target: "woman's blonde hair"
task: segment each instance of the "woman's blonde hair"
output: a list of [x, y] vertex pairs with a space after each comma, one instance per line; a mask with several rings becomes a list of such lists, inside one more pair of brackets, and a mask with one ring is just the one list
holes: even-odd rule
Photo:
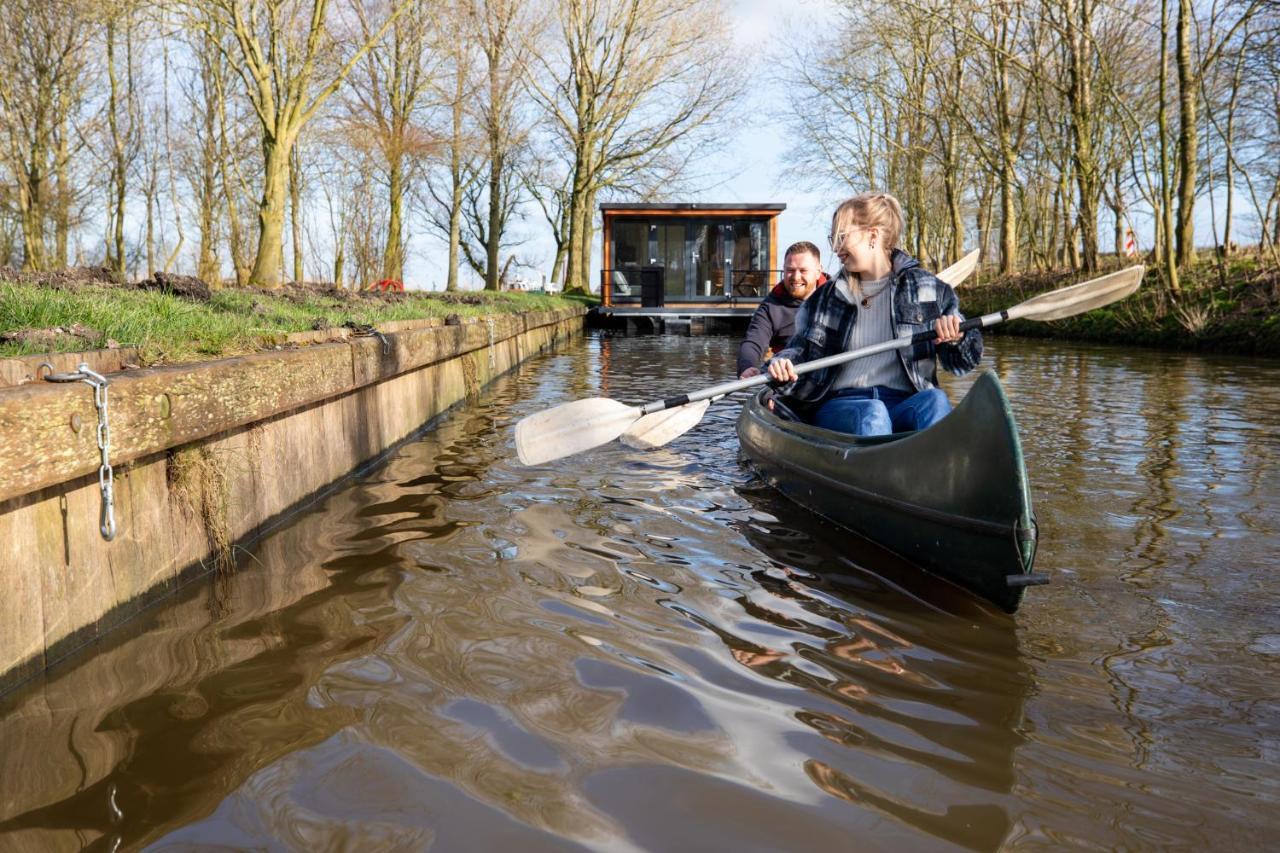
[[847, 199], [837, 207], [832, 220], [832, 238], [836, 237], [854, 228], [877, 228], [880, 232], [881, 246], [887, 254], [897, 247], [903, 230], [904, 223], [901, 205], [892, 194], [867, 192]]

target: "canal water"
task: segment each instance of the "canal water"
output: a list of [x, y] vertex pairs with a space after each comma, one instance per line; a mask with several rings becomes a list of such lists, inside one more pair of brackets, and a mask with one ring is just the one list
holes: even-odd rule
[[[636, 403], [721, 381], [732, 371], [734, 342], [728, 338], [595, 337], [529, 363], [241, 554], [237, 572], [197, 582], [41, 680], [0, 699], [0, 849], [518, 850], [847, 850], [1051, 848], [1262, 848], [1280, 845], [1280, 587], [1274, 575], [1280, 518], [1280, 363], [994, 338], [984, 363], [1004, 381], [1020, 426], [1043, 538], [1037, 568], [1054, 576], [1012, 618], [814, 519], [763, 486], [738, 457], [734, 401], [715, 403], [702, 424], [664, 449], [644, 454], [616, 444], [532, 469], [515, 462], [511, 427], [520, 417], [570, 399], [601, 394]], [[947, 380], [955, 400], [972, 379]]]

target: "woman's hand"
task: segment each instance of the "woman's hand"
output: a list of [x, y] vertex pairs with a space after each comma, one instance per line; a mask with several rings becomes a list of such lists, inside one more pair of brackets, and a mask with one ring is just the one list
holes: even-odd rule
[[752, 366], [747, 368], [740, 373], [739, 379], [747, 379], [759, 375], [760, 371], [757, 367]]
[[934, 328], [937, 334], [936, 344], [954, 344], [963, 338], [963, 334], [960, 330], [960, 318], [956, 315], [943, 315], [936, 320]]
[[798, 380], [798, 375], [794, 368], [793, 363], [788, 359], [780, 358], [771, 360], [768, 365], [768, 371], [771, 378], [780, 383], [786, 383]]

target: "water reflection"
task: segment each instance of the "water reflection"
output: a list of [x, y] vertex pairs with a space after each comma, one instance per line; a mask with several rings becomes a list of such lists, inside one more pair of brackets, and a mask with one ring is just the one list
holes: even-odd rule
[[1045, 536], [1038, 565], [1056, 577], [1014, 618], [810, 517], [757, 482], [738, 461], [732, 402], [713, 405], [703, 424], [664, 449], [642, 454], [615, 445], [531, 470], [512, 462], [510, 427], [522, 415], [568, 399], [605, 393], [634, 403], [705, 385], [732, 372], [733, 341], [713, 338], [601, 338], [529, 365], [255, 548], [229, 579], [193, 586], [83, 657], [0, 704], [0, 848], [26, 850], [84, 846], [511, 849], [798, 849], [1205, 845], [1224, 839], [1253, 844], [1276, 836], [1272, 743], [1280, 741], [1274, 690], [1278, 658], [1269, 560], [1280, 508], [1275, 482], [1280, 404], [1273, 371], [1254, 364], [998, 340], [988, 348], [1016, 409]]
[[[839, 532], [763, 487], [741, 489], [756, 509], [750, 521], [738, 525], [745, 537], [784, 573], [761, 571], [757, 578], [761, 588], [796, 603], [813, 616], [840, 627], [817, 643], [793, 646], [804, 660], [823, 666], [828, 678], [789, 668], [778, 654], [751, 650], [746, 665], [770, 667], [771, 676], [803, 685], [846, 706], [840, 713], [800, 711], [796, 718], [829, 740], [856, 751], [836, 753], [833, 764], [813, 757], [804, 766], [813, 783], [832, 795], [874, 809], [936, 837], [968, 847], [998, 848], [1011, 829], [1014, 752], [1022, 743], [1022, 706], [1031, 684], [1030, 672], [1020, 656], [1014, 622], [975, 598], [904, 563], [870, 543]], [[905, 783], [900, 774], [888, 777], [895, 785], [887, 787], [884, 774], [867, 774], [850, 755], [879, 757], [898, 766], [913, 765], [928, 771]], [[790, 620], [769, 618], [770, 610], [762, 607], [753, 611], [776, 625]]]

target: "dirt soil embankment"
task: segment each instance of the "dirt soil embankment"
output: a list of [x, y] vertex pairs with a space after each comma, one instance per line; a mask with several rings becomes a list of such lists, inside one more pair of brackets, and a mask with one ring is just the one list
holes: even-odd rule
[[584, 301], [537, 293], [509, 292], [452, 292], [348, 290], [323, 284], [291, 283], [276, 288], [212, 287], [195, 277], [158, 272], [149, 278], [129, 284], [119, 280], [110, 269], [85, 267], [49, 272], [24, 272], [0, 267], [0, 359], [53, 352], [68, 352], [123, 347], [136, 349], [141, 365], [171, 364], [272, 349], [283, 345], [319, 342], [319, 338], [293, 341], [288, 336], [327, 330], [383, 330], [393, 324], [408, 321], [438, 320], [455, 323], [487, 316], [530, 313], [584, 305]]
[[[996, 328], [994, 332], [1121, 344], [1136, 344], [1175, 349], [1280, 356], [1280, 270], [1266, 258], [1251, 254], [1231, 258], [1221, 267], [1208, 252], [1197, 265], [1180, 275], [1180, 293], [1173, 294], [1156, 269], [1148, 269], [1141, 291], [1125, 300], [1066, 320], [1047, 322], [1014, 321]], [[970, 317], [996, 312], [1036, 295], [1090, 278], [1080, 273], [1040, 272], [1000, 278], [959, 288], [963, 313]]]

